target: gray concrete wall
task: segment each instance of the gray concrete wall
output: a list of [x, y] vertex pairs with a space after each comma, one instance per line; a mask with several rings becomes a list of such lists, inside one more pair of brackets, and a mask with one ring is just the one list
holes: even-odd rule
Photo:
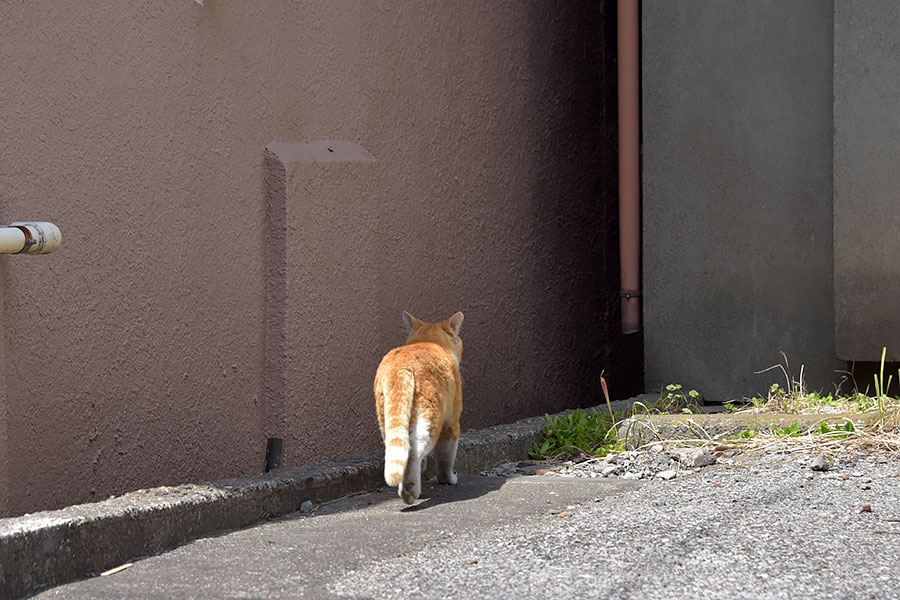
[[734, 0], [645, 0], [642, 5], [643, 168], [645, 367], [647, 390], [672, 381], [696, 387], [710, 399], [727, 399], [765, 391], [771, 381], [783, 380], [780, 371], [755, 376], [754, 372], [782, 362], [780, 351], [787, 354], [795, 378], [804, 363], [808, 387], [830, 389], [835, 367], [832, 256], [832, 82], [833, 2], [821, 0], [782, 2]]
[[900, 120], [897, 116], [900, 103], [900, 56], [897, 51], [897, 33], [900, 29], [900, 4], [890, 0], [841, 0], [835, 3], [834, 98], [834, 249], [836, 345], [838, 355], [844, 360], [879, 361], [883, 346], [888, 348], [888, 360], [900, 361], [900, 231], [900, 169], [897, 158], [900, 154]]

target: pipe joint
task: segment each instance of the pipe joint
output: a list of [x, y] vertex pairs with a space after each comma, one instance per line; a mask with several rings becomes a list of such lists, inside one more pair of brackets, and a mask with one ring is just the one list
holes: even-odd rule
[[7, 226], [0, 226], [0, 253], [11, 254], [47, 254], [53, 252], [61, 245], [61, 232], [55, 224], [48, 222], [14, 222]]

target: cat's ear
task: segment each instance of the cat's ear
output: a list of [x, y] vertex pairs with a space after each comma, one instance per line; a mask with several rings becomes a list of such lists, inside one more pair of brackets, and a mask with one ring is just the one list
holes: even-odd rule
[[455, 335], [459, 335], [460, 331], [463, 321], [464, 316], [461, 311], [456, 313], [448, 319], [448, 323], [450, 331]]
[[419, 327], [425, 323], [404, 310], [403, 316], [404, 322], [409, 330], [411, 331]]

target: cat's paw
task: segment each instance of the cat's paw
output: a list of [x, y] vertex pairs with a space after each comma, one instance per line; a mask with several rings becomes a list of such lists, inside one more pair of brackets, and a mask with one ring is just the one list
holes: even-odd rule
[[456, 485], [458, 482], [458, 478], [456, 473], [452, 473], [448, 476], [438, 476], [438, 482], [443, 484]]
[[411, 482], [401, 484], [398, 491], [401, 498], [406, 504], [412, 504], [420, 497], [420, 490]]
[[414, 503], [416, 499], [412, 494], [405, 490], [400, 490], [400, 496], [404, 503], [410, 505]]

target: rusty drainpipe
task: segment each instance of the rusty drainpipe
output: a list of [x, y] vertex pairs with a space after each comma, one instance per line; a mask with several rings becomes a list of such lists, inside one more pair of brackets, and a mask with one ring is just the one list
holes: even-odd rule
[[618, 107], [619, 211], [620, 264], [622, 329], [623, 333], [628, 334], [639, 332], [641, 326], [640, 235], [640, 132], [639, 31], [639, 0], [617, 0]]

